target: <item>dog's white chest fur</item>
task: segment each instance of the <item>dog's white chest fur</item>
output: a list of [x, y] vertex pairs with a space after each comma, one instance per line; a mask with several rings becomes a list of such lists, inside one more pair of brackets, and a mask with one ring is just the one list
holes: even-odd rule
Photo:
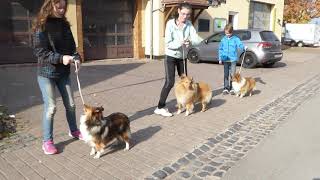
[[244, 79], [243, 77], [240, 82], [241, 83], [236, 82], [232, 82], [232, 86], [235, 92], [239, 92], [244, 85], [245, 85], [246, 81], [245, 77]]
[[92, 146], [92, 147], [95, 146], [92, 140], [93, 140], [93, 138], [90, 134], [88, 130], [88, 128], [85, 122], [86, 121], [86, 117], [85, 115], [81, 115], [80, 120], [80, 131], [82, 135], [84, 141]]

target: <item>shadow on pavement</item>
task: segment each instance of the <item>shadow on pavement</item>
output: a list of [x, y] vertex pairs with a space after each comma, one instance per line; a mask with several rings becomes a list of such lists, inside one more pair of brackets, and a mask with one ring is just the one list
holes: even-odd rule
[[[36, 105], [43, 104], [41, 94], [37, 81], [37, 68], [35, 63], [35, 65], [23, 67], [19, 66], [13, 67], [0, 67], [0, 81], [1, 87], [6, 87], [0, 89], [0, 104], [4, 105], [9, 108], [9, 112], [14, 114], [29, 108]], [[126, 72], [137, 68], [144, 63], [132, 63], [130, 64], [124, 64], [102, 65], [87, 65], [82, 67], [79, 76], [81, 83], [81, 87], [82, 89], [86, 87], [106, 80], [118, 75], [124, 74]], [[74, 67], [71, 70], [71, 79], [72, 89], [74, 92], [78, 91], [76, 79], [74, 72]], [[56, 98], [61, 97], [59, 92], [56, 90]], [[123, 88], [124, 86], [117, 88]]]
[[261, 77], [258, 77], [254, 78], [256, 82], [258, 82], [265, 85], [266, 84], [268, 84], [266, 82], [261, 79]]
[[287, 64], [283, 62], [276, 62], [275, 64], [269, 67], [267, 66], [259, 66], [259, 67], [268, 69], [277, 68], [282, 68], [287, 66]]
[[261, 93], [261, 90], [254, 90], [252, 93], [252, 95], [257, 95]]
[[91, 93], [87, 93], [84, 95], [89, 95], [93, 94], [98, 93], [106, 92], [118, 89], [120, 89], [124, 88], [138, 85], [145, 84], [152, 82], [163, 80], [165, 78], [156, 78], [158, 79], [154, 79], [150, 80], [137, 83], [134, 83], [121, 86], [112, 88], [106, 89], [99, 91], [95, 91]]
[[[129, 117], [129, 118], [131, 122], [135, 120], [139, 119], [145, 116], [153, 115], [154, 114], [154, 110], [158, 107], [157, 106], [154, 106], [150, 107], [146, 109], [139, 111], [138, 111]], [[168, 108], [168, 110], [172, 113], [176, 112], [177, 109], [176, 104], [177, 104], [176, 99], [173, 99], [168, 102], [166, 102], [166, 108]]]
[[69, 139], [65, 141], [60, 142], [56, 144], [55, 144], [58, 150], [58, 152], [59, 154], [63, 152], [65, 147], [66, 146], [75, 141], [78, 141], [78, 139], [72, 138], [73, 139]]
[[220, 106], [224, 104], [226, 101], [225, 99], [217, 99], [213, 98], [210, 105], [209, 104], [208, 109], [215, 108]]
[[[153, 106], [146, 109], [135, 112], [134, 114], [129, 117], [129, 118], [131, 122], [141, 118], [145, 116], [153, 115], [154, 114], [154, 110], [158, 107], [157, 106]], [[215, 90], [211, 93], [213, 93], [213, 97], [211, 102], [212, 103], [208, 105], [208, 109], [220, 106], [226, 102], [225, 100], [221, 99], [215, 99], [215, 96], [221, 94], [223, 89], [221, 88], [216, 90]], [[171, 101], [166, 102], [166, 106], [171, 113], [175, 113], [177, 110], [177, 103], [176, 99], [169, 100]], [[201, 110], [201, 103], [197, 103], [195, 106], [195, 113]]]
[[149, 139], [154, 135], [161, 130], [161, 127], [159, 126], [152, 126], [142, 129], [140, 129], [137, 131], [133, 133], [132, 132], [131, 139], [131, 148], [132, 148], [138, 144]]
[[[161, 128], [160, 126], [152, 126], [142, 129], [141, 129], [133, 133], [132, 132], [130, 143], [130, 149], [131, 149], [138, 144], [149, 139], [155, 134], [162, 129]], [[111, 154], [117, 151], [122, 150], [125, 148], [125, 143], [121, 142], [119, 143], [118, 144], [116, 140], [115, 142], [111, 144], [108, 148], [109, 149], [108, 152], [102, 154], [101, 157]]]

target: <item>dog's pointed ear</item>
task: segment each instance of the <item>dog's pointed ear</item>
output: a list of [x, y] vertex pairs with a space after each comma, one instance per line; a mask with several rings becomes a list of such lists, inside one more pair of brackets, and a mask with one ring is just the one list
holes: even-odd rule
[[100, 112], [104, 111], [104, 109], [101, 105], [100, 107], [96, 107], [95, 110], [96, 113], [100, 113]]
[[104, 112], [104, 109], [102, 105], [100, 108], [101, 113], [103, 110]]

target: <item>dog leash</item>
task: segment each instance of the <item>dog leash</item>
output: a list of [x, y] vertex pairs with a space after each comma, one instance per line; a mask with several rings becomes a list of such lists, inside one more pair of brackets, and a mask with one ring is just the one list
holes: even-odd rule
[[73, 59], [73, 61], [75, 64], [76, 72], [75, 70], [77, 81], [78, 87], [80, 95], [83, 105], [85, 104], [82, 93], [81, 88], [79, 77], [78, 73], [79, 75], [78, 63], [80, 66], [80, 61], [78, 60]]
[[183, 45], [182, 48], [182, 56], [184, 63], [185, 75], [187, 76], [188, 75], [187, 70], [187, 59], [185, 57], [185, 51], [184, 53], [185, 49], [185, 45]]
[[245, 50], [243, 55], [241, 65], [239, 70], [239, 74], [241, 74], [241, 71], [245, 57], [247, 49], [247, 47], [245, 47], [244, 50]]

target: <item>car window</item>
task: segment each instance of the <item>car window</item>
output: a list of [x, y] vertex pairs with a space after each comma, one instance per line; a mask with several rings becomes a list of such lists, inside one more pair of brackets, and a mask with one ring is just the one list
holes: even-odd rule
[[220, 42], [223, 37], [224, 37], [224, 33], [218, 33], [214, 35], [209, 38], [208, 40], [209, 44], [211, 42]]
[[241, 41], [247, 40], [251, 39], [251, 32], [249, 31], [235, 31], [234, 34], [235, 35], [239, 37]]
[[279, 41], [275, 34], [271, 31], [261, 31], [260, 34], [262, 40], [265, 41]]

